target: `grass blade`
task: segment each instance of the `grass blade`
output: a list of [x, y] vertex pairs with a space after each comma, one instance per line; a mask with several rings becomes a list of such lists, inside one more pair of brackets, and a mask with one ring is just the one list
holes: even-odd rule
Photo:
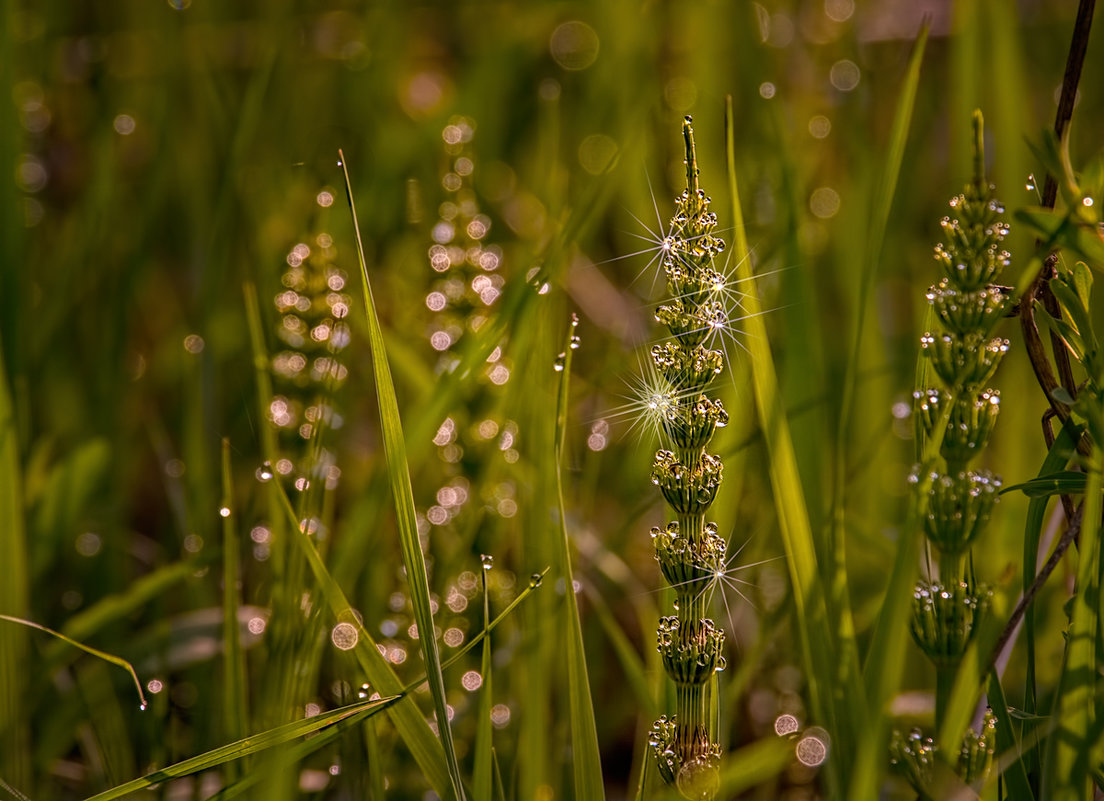
[[990, 675], [988, 690], [988, 701], [997, 719], [996, 739], [997, 743], [998, 764], [1007, 764], [1000, 773], [1008, 786], [1008, 797], [1014, 801], [1034, 801], [1034, 797], [1028, 777], [1022, 747], [1016, 736], [1003, 689], [995, 674]]
[[483, 595], [484, 629], [484, 639], [482, 649], [481, 671], [483, 679], [480, 701], [478, 705], [474, 753], [473, 792], [475, 798], [490, 798], [492, 793], [493, 775], [493, 751], [491, 714], [493, 703], [492, 674], [492, 653], [488, 627], [490, 622], [489, 597], [487, 585], [487, 569], [481, 571]]
[[438, 646], [435, 638], [427, 571], [418, 535], [412, 488], [406, 454], [406, 446], [380, 322], [376, 311], [346, 163], [339, 151], [347, 196], [356, 237], [362, 284], [379, 405], [383, 441], [392, 493], [395, 500], [400, 542], [410, 593], [424, 658], [453, 796], [458, 801], [466, 799], [457, 760], [447, 710], [446, 696]]
[[29, 620], [7, 615], [0, 614], [0, 620], [17, 624], [44, 632], [102, 660], [126, 670], [134, 683], [140, 702], [140, 709], [145, 710], [147, 706], [147, 702], [143, 692], [142, 686], [131, 663], [122, 658], [88, 646], [54, 630]]
[[314, 717], [283, 725], [231, 743], [156, 771], [86, 799], [86, 801], [109, 801], [168, 780], [211, 769], [248, 755], [258, 753], [318, 731], [335, 726], [345, 729], [390, 706], [397, 698], [391, 698], [361, 702], [324, 713]]
[[1092, 797], [1089, 766], [1095, 690], [1099, 581], [1099, 538], [1103, 483], [1099, 463], [1100, 447], [1096, 445], [1089, 467], [1078, 552], [1078, 570], [1064, 665], [1060, 676], [1053, 717], [1057, 722], [1057, 729], [1048, 739], [1048, 749], [1040, 797], [1060, 801], [1075, 801]]
[[[222, 498], [220, 513], [222, 518], [223, 550], [223, 710], [225, 735], [228, 739], [237, 740], [245, 736], [247, 725], [246, 668], [237, 615], [241, 603], [240, 546], [235, 519], [229, 438], [223, 438], [222, 443], [221, 472]], [[237, 775], [237, 766], [229, 765], [227, 776], [231, 782]]]
[[[816, 565], [816, 553], [796, 459], [765, 328], [760, 300], [755, 292], [748, 290], [743, 299], [756, 409], [770, 461], [770, 476], [778, 522], [786, 553], [803, 665], [809, 681], [810, 698], [815, 717], [831, 730], [838, 753], [850, 753], [850, 734], [843, 727], [847, 721], [836, 710], [848, 710], [853, 721], [865, 719], [865, 701], [857, 675], [857, 654], [840, 652], [830, 633], [825, 594]], [[741, 209], [735, 169], [734, 125], [730, 97], [726, 115], [728, 176], [734, 223], [733, 245], [737, 268], [737, 280], [753, 287], [749, 249]], [[840, 760], [829, 773], [830, 795], [841, 798], [846, 781], [842, 774], [847, 771], [846, 760]]]
[[[28, 566], [23, 509], [24, 503], [15, 411], [10, 393], [2, 346], [0, 342], [0, 474], [5, 477], [0, 483], [0, 560], [5, 576], [0, 585], [0, 613], [8, 613], [17, 619], [28, 614]], [[0, 632], [0, 752], [0, 772], [16, 785], [27, 786], [30, 780], [29, 737], [25, 729], [27, 716], [23, 708], [28, 645], [26, 633], [17, 628], [4, 627]]]
[[391, 719], [430, 784], [439, 794], [447, 792], [449, 777], [440, 742], [433, 734], [412, 698], [406, 697], [407, 690], [395, 674], [390, 664], [380, 653], [374, 639], [352, 612], [352, 608], [341, 588], [332, 577], [310, 539], [299, 524], [295, 510], [282, 487], [277, 487], [281, 504], [295, 534], [293, 539], [305, 557], [312, 572], [334, 617], [351, 623], [357, 628], [358, 640], [353, 653], [373, 689], [385, 696], [404, 696], [390, 711]]
[[557, 504], [560, 533], [558, 544], [565, 590], [567, 637], [565, 645], [568, 672], [567, 679], [572, 747], [575, 798], [600, 800], [605, 798], [598, 741], [584, 648], [582, 630], [574, 584], [565, 512], [562, 479], [562, 467], [569, 395], [569, 379], [573, 352], [577, 345], [576, 330], [579, 318], [573, 316], [564, 350], [556, 363], [556, 369], [561, 371], [556, 420], [555, 449]]

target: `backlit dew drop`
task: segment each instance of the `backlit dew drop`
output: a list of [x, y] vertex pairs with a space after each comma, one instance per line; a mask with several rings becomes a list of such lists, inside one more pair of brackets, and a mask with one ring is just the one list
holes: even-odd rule
[[147, 703], [143, 702], [142, 701], [139, 705], [139, 710], [142, 711], [146, 711], [147, 707], [148, 707]]
[[490, 570], [493, 566], [494, 559], [492, 555], [482, 554], [481, 559], [482, 566], [484, 570]]
[[774, 725], [774, 729], [777, 735], [784, 736], [795, 733], [799, 728], [800, 725], [798, 720], [795, 716], [788, 714], [784, 714], [775, 719]]
[[273, 470], [270, 462], [266, 461], [257, 469], [256, 474], [258, 480], [263, 482], [271, 480], [273, 477]]
[[228, 506], [224, 506], [219, 509], [219, 515], [224, 518], [229, 518], [231, 514], [231, 510]]
[[828, 749], [826, 741], [817, 735], [807, 733], [798, 742], [795, 748], [795, 753], [799, 761], [806, 766], [813, 767], [821, 765], [827, 759]]
[[537, 573], [533, 573], [530, 578], [529, 584], [530, 588], [536, 588], [540, 586], [543, 580], [543, 574]]
[[340, 622], [334, 626], [331, 632], [331, 640], [335, 647], [341, 650], [347, 651], [353, 649], [357, 644], [359, 637], [357, 629], [353, 624], [346, 622]]
[[554, 369], [558, 372], [562, 372], [565, 367], [566, 355], [567, 354], [563, 353], [558, 354], [554, 363]]

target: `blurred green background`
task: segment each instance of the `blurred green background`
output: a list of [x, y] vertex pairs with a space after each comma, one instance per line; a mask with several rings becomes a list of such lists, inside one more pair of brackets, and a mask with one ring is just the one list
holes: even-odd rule
[[[343, 380], [320, 391], [343, 424], [328, 431], [321, 457], [284, 425], [279, 445], [294, 463], [336, 466], [322, 510], [331, 569], [404, 678], [418, 675], [384, 469], [353, 237], [336, 152], [344, 148], [409, 441], [415, 494], [442, 628], [468, 636], [480, 626], [479, 556], [492, 555], [492, 610], [556, 560], [549, 538], [557, 357], [572, 311], [580, 316], [564, 483], [608, 795], [631, 798], [658, 671], [653, 646], [656, 611], [666, 605], [647, 530], [665, 514], [648, 476], [655, 442], [633, 420], [634, 394], [663, 287], [651, 258], [684, 176], [680, 120], [694, 115], [702, 183], [727, 226], [722, 108], [731, 94], [744, 211], [815, 532], [826, 524], [834, 438], [875, 189], [909, 52], [925, 16], [932, 25], [905, 157], [868, 307], [845, 465], [849, 580], [861, 644], [881, 603], [913, 458], [911, 392], [939, 218], [969, 176], [970, 111], [985, 112], [990, 173], [1008, 209], [1036, 203], [1029, 146], [1052, 123], [1076, 4], [1069, 2], [811, 0], [807, 2], [165, 2], [6, 2], [0, 34], [0, 153], [6, 176], [1, 198], [0, 339], [12, 414], [0, 471], [7, 491], [6, 521], [9, 580], [2, 611], [71, 633], [134, 662], [152, 703], [140, 713], [125, 676], [37, 634], [7, 634], [22, 670], [4, 676], [14, 724], [30, 744], [1, 778], [34, 799], [81, 797], [230, 740], [222, 726], [220, 442], [228, 438], [241, 568], [251, 731], [338, 705], [363, 682], [354, 663], [327, 643], [332, 620], [310, 604], [311, 577], [273, 566], [262, 487], [262, 439], [274, 423], [260, 406], [244, 289], [256, 287], [268, 353], [292, 352], [277, 299], [297, 258], [349, 281], [351, 343], [340, 351]], [[807, 721], [781, 552], [738, 331], [728, 343], [726, 486], [714, 512], [742, 569], [716, 601], [731, 647], [721, 695], [723, 739], [732, 747], [767, 736], [782, 711]], [[570, 798], [563, 678], [555, 627], [564, 589], [555, 572], [495, 636], [496, 745], [511, 798]], [[382, 752], [390, 798], [422, 798], [427, 787], [401, 744], [384, 725], [272, 777], [265, 797], [361, 798], [380, 778], [362, 755]], [[1005, 409], [988, 459], [1009, 484], [1032, 477], [1045, 451], [1038, 422], [1045, 406], [1010, 323], [1013, 350], [997, 377]], [[1017, 587], [1024, 500], [1008, 496], [995, 517], [977, 571], [1000, 588]], [[1099, 151], [1104, 44], [1095, 32], [1070, 139], [1075, 164]], [[476, 709], [472, 661], [446, 674], [464, 760]], [[432, 266], [432, 246], [465, 243], [494, 258], [454, 285]], [[761, 797], [812, 798], [816, 771], [795, 767], [760, 789]], [[218, 772], [160, 787], [158, 798], [206, 797], [227, 779]], [[275, 375], [276, 391], [294, 403], [319, 389], [295, 372]], [[453, 366], [468, 344], [495, 357], [461, 376]], [[1008, 245], [1020, 267], [1033, 242], [1014, 226]], [[918, 659], [904, 690], [931, 690], [924, 664]], [[303, 618], [281, 633], [271, 616], [297, 607]], [[1050, 642], [1041, 670], [1056, 670], [1062, 642]], [[284, 686], [270, 677], [285, 667], [303, 680]]]

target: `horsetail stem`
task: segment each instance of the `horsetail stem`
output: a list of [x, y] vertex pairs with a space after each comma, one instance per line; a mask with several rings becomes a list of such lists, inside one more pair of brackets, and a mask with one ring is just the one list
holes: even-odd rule
[[[1003, 315], [1006, 298], [996, 283], [1011, 257], [1000, 247], [1009, 227], [999, 218], [1003, 210], [984, 174], [983, 121], [979, 111], [973, 117], [973, 177], [963, 192], [949, 201], [953, 214], [941, 220], [945, 243], [937, 246], [934, 254], [945, 275], [926, 295], [942, 330], [925, 333], [921, 339], [922, 352], [943, 387], [920, 387], [914, 394], [920, 436], [943, 435], [925, 501], [924, 532], [930, 547], [936, 549], [939, 579], [920, 581], [915, 587], [911, 628], [914, 640], [933, 663], [937, 672], [936, 725], [942, 727], [955, 675], [989, 605], [991, 591], [975, 579], [967, 556], [986, 526], [1002, 482], [988, 471], [967, 469], [986, 445], [999, 413], [1000, 392], [985, 387], [1008, 348], [1008, 341], [990, 334]], [[895, 738], [892, 759], [922, 797], [928, 797], [931, 776], [928, 756], [936, 746], [915, 731], [909, 738]], [[994, 724], [988, 715], [980, 732], [967, 732], [958, 763], [958, 774], [969, 783], [984, 779], [992, 761]], [[945, 431], [937, 431], [945, 418]]]
[[665, 670], [676, 687], [676, 713], [671, 719], [664, 715], [653, 726], [650, 739], [662, 777], [690, 799], [713, 799], [717, 791], [720, 747], [715, 741], [708, 714], [713, 674], [725, 667], [723, 630], [707, 617], [707, 591], [725, 564], [725, 542], [705, 516], [716, 495], [724, 469], [720, 458], [705, 451], [716, 429], [727, 424], [728, 415], [720, 401], [705, 394], [706, 387], [723, 369], [723, 354], [707, 347], [710, 324], [721, 306], [717, 288], [723, 285], [713, 259], [724, 250], [724, 241], [712, 235], [718, 221], [709, 208], [710, 200], [699, 187], [692, 121], [688, 116], [683, 124], [687, 187], [678, 199], [664, 247], [662, 264], [672, 298], [657, 310], [656, 319], [669, 329], [671, 338], [651, 351], [658, 372], [671, 384], [674, 400], [667, 408], [660, 430], [664, 446], [656, 454], [651, 477], [677, 518], [651, 533], [663, 575], [675, 590], [674, 614], [661, 617], [656, 638]]

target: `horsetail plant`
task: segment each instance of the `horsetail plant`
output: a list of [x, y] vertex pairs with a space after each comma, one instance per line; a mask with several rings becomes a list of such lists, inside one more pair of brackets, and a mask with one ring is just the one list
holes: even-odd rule
[[707, 348], [707, 336], [724, 308], [718, 297], [725, 283], [713, 260], [724, 248], [724, 241], [713, 235], [718, 220], [699, 184], [691, 117], [684, 121], [687, 187], [678, 199], [668, 235], [664, 238], [662, 264], [672, 298], [658, 309], [655, 317], [671, 331], [671, 339], [651, 348], [652, 359], [669, 392], [659, 423], [662, 447], [656, 454], [651, 475], [677, 519], [651, 533], [661, 571], [675, 592], [674, 614], [660, 618], [657, 639], [665, 670], [676, 687], [676, 712], [673, 717], [661, 716], [651, 730], [650, 741], [662, 778], [690, 799], [712, 799], [717, 791], [720, 751], [710, 719], [712, 675], [725, 667], [723, 630], [707, 617], [707, 590], [725, 563], [726, 544], [706, 515], [720, 484], [723, 466], [720, 458], [705, 451], [716, 428], [727, 424], [728, 415], [720, 401], [705, 394], [706, 387], [723, 369], [723, 354]]
[[[930, 484], [925, 501], [924, 534], [938, 555], [938, 578], [920, 581], [915, 587], [911, 628], [914, 640], [936, 668], [936, 726], [942, 727], [956, 671], [990, 603], [991, 590], [975, 579], [970, 558], [971, 548], [986, 527], [1001, 485], [1000, 478], [983, 469], [970, 469], [970, 465], [985, 448], [1000, 411], [1000, 392], [986, 387], [1008, 349], [1009, 341], [991, 334], [1004, 313], [1006, 295], [995, 285], [1011, 257], [1001, 246], [1009, 227], [999, 218], [1004, 210], [985, 177], [982, 115], [976, 111], [973, 118], [974, 176], [963, 192], [949, 202], [954, 215], [941, 220], [946, 243], [936, 246], [935, 257], [945, 275], [927, 294], [939, 329], [922, 335], [922, 357], [943, 386], [922, 388], [915, 391], [917, 431], [922, 440], [941, 438], [937, 462], [930, 466]], [[934, 743], [915, 730], [908, 738], [895, 738], [893, 760], [922, 797], [929, 797]], [[966, 783], [982, 782], [990, 769], [995, 743], [995, 723], [991, 713], [986, 715], [980, 732], [967, 732], [955, 770]]]

